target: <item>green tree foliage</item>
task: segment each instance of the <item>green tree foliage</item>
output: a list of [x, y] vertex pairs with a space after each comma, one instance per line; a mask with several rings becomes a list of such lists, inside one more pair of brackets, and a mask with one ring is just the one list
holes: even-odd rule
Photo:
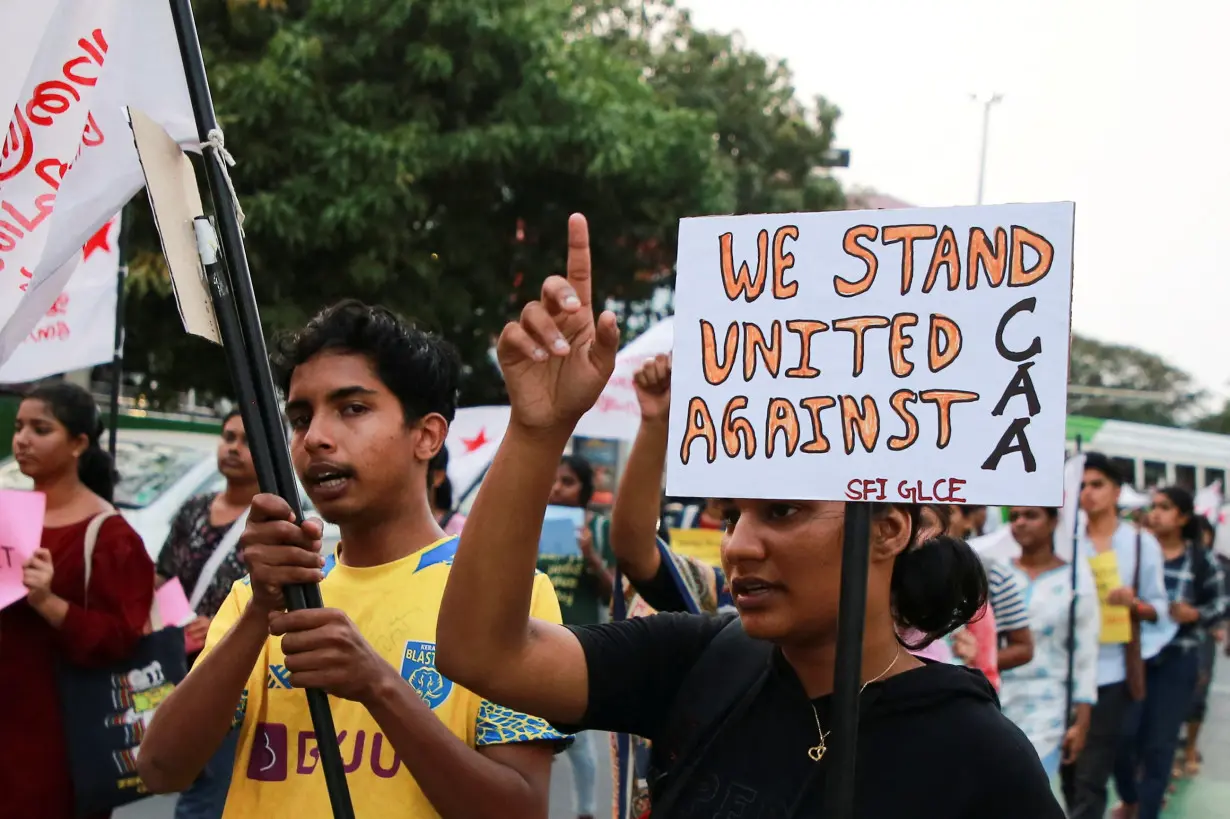
[[1154, 354], [1129, 346], [1108, 344], [1074, 334], [1072, 341], [1069, 382], [1073, 387], [1069, 396], [1068, 413], [1095, 417], [1169, 426], [1180, 426], [1193, 422], [1204, 394], [1189, 374]]
[[1230, 434], [1230, 399], [1223, 402], [1220, 409], [1200, 419], [1194, 425], [1195, 429], [1222, 434]]
[[[642, 304], [674, 264], [676, 223], [681, 216], [720, 212], [831, 207], [841, 202], [835, 183], [813, 173], [830, 142], [836, 111], [826, 104], [811, 114], [795, 100], [786, 69], [741, 48], [732, 38], [698, 32], [667, 4], [656, 10], [672, 26], [670, 42], [653, 43], [645, 27], [619, 36], [593, 25], [600, 7], [577, 10], [566, 0], [198, 0], [194, 3], [217, 113], [239, 163], [232, 173], [247, 215], [246, 245], [266, 332], [295, 326], [327, 303], [349, 296], [387, 305], [458, 344], [467, 366], [463, 403], [499, 402], [503, 387], [487, 356], [493, 338], [548, 274], [561, 271], [567, 214], [579, 210], [589, 217], [600, 296], [619, 305]], [[229, 391], [222, 354], [179, 330], [151, 223], [144, 217], [133, 233], [128, 359], [167, 392], [192, 386], [215, 393]]]
[[644, 66], [643, 74], [671, 106], [713, 114], [714, 139], [735, 213], [813, 211], [841, 208], [845, 200], [836, 181], [821, 171], [832, 143], [838, 109], [821, 96], [806, 105], [798, 98], [791, 73], [784, 61], [772, 60], [747, 48], [739, 35], [697, 30], [686, 11], [678, 9], [672, 0], [591, 0], [580, 12], [582, 24], [632, 61]]
[[[591, 0], [578, 5], [578, 20], [585, 32], [600, 37], [608, 46], [642, 68], [642, 74], [671, 107], [700, 112], [713, 117], [713, 140], [725, 196], [722, 212], [751, 213], [830, 210], [844, 207], [844, 197], [838, 184], [824, 169], [839, 111], [821, 96], [806, 105], [798, 98], [790, 71], [784, 61], [772, 60], [747, 48], [739, 35], [699, 30], [692, 24], [689, 14], [670, 0]], [[671, 311], [670, 293], [658, 292], [653, 300], [628, 305], [626, 326], [633, 331]], [[655, 273], [659, 280], [670, 281], [672, 257]]]

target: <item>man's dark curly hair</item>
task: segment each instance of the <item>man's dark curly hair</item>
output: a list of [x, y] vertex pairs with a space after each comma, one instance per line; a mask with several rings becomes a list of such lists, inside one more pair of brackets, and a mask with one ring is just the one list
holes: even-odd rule
[[451, 423], [455, 415], [460, 372], [460, 359], [454, 347], [439, 337], [416, 328], [388, 309], [348, 299], [327, 307], [310, 320], [301, 330], [279, 335], [274, 341], [271, 357], [277, 381], [284, 394], [288, 392], [293, 370], [325, 351], [365, 355], [371, 362], [380, 380], [400, 401], [408, 424], [430, 413], [438, 413]]

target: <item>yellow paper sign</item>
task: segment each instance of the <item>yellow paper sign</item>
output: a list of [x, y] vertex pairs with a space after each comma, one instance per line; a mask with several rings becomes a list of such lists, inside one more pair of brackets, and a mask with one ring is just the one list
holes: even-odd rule
[[722, 530], [696, 529], [669, 529], [670, 547], [676, 553], [694, 558], [717, 568], [721, 568], [720, 547], [723, 534]]
[[1100, 642], [1104, 644], [1127, 644], [1131, 638], [1131, 623], [1129, 607], [1109, 604], [1107, 599], [1111, 591], [1123, 586], [1115, 551], [1109, 550], [1089, 559], [1089, 564], [1094, 576], [1099, 598], [1101, 613]]

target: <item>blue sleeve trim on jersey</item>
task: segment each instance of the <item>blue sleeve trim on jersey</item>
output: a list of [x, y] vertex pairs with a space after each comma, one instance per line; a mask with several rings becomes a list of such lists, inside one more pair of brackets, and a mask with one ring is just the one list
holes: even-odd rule
[[476, 747], [529, 742], [550, 742], [567, 744], [571, 742], [571, 736], [557, 731], [544, 720], [517, 712], [484, 699], [481, 701], [476, 721], [475, 740]]
[[248, 700], [248, 689], [245, 688], [242, 693], [233, 715], [231, 728], [233, 730], [242, 726], [246, 716]]
[[322, 568], [322, 577], [327, 577], [329, 574], [337, 564], [336, 554], [331, 554], [326, 557], [324, 565]]
[[459, 541], [459, 536], [454, 536], [432, 548], [423, 554], [415, 570], [416, 573], [434, 565], [451, 562], [455, 555]]

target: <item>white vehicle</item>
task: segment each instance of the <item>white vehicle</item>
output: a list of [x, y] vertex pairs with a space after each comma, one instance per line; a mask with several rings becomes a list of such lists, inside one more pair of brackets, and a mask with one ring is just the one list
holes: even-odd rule
[[[217, 470], [216, 459], [217, 436], [202, 433], [121, 429], [117, 437], [116, 458], [120, 481], [115, 490], [114, 504], [142, 538], [147, 550], [155, 562], [168, 534], [174, 516], [186, 501], [198, 495], [219, 492], [225, 486], [225, 479]], [[33, 482], [21, 472], [13, 458], [0, 462], [0, 489], [33, 489]], [[324, 551], [332, 552], [341, 536], [336, 526], [326, 524]], [[313, 514], [313, 510], [301, 488], [300, 493], [306, 514]]]
[[1123, 473], [1127, 484], [1144, 491], [1154, 487], [1176, 484], [1195, 492], [1220, 480], [1225, 489], [1227, 470], [1230, 466], [1230, 436], [1213, 433], [1113, 420], [1106, 420], [1070, 415], [1067, 420], [1068, 454], [1075, 450], [1075, 438], [1080, 435], [1082, 451], [1098, 451], [1110, 457]]

